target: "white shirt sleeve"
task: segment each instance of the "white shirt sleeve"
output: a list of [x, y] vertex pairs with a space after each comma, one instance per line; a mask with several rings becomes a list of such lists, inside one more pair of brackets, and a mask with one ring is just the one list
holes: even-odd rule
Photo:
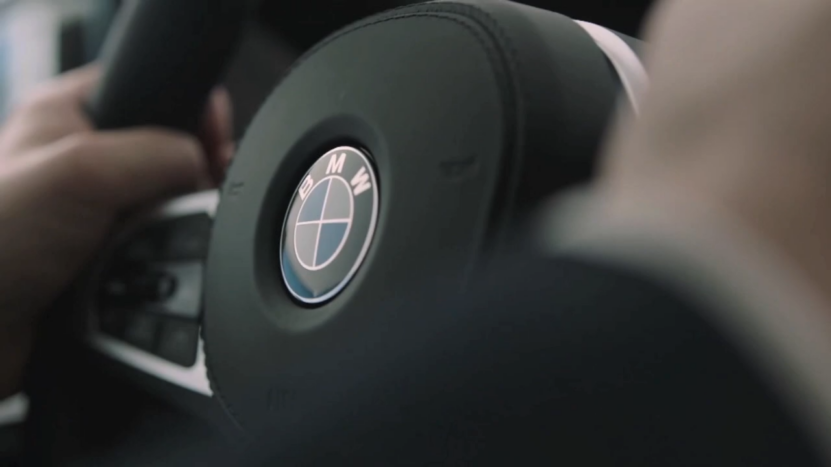
[[594, 196], [589, 190], [571, 194], [543, 215], [541, 242], [547, 251], [625, 268], [638, 272], [672, 290], [710, 315], [704, 317], [722, 332], [748, 359], [805, 423], [831, 465], [831, 305], [822, 294], [801, 276], [801, 271], [777, 250], [732, 218], [708, 209], [684, 205], [684, 209], [662, 204], [661, 200], [644, 200], [638, 209], [617, 218], [601, 214]]

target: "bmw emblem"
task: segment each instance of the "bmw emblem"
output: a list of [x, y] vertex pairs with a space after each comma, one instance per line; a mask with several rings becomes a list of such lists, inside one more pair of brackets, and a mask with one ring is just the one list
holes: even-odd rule
[[376, 227], [379, 202], [379, 194], [375, 172], [367, 155], [359, 149], [343, 146], [331, 150], [318, 159], [304, 176], [290, 203], [283, 226], [280, 250], [280, 259], [283, 278], [290, 293], [297, 299], [308, 304], [322, 303], [334, 297], [343, 290], [359, 269], [370, 247]]

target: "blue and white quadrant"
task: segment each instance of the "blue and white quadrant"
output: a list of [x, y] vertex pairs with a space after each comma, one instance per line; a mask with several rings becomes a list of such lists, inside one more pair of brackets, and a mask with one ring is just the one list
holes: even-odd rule
[[348, 182], [340, 176], [332, 175], [324, 178], [317, 182], [303, 202], [298, 215], [294, 233], [294, 247], [297, 260], [304, 269], [312, 271], [323, 269], [338, 257], [346, 242], [352, 225], [354, 212], [354, 199]]

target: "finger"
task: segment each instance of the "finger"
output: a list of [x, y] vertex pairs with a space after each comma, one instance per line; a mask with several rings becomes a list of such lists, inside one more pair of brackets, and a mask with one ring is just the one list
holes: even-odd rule
[[55, 83], [55, 93], [60, 96], [72, 102], [82, 102], [89, 98], [94, 88], [101, 79], [102, 71], [101, 67], [96, 62], [89, 65], [73, 70], [62, 75]]
[[200, 138], [205, 150], [214, 183], [219, 184], [224, 176], [224, 172], [233, 153], [233, 111], [231, 97], [227, 90], [222, 87], [218, 87], [212, 92], [203, 121], [200, 133]]
[[101, 77], [101, 68], [96, 64], [92, 64], [68, 72], [42, 85], [23, 101], [23, 107], [33, 110], [50, 111], [57, 105], [77, 107], [88, 99]]
[[100, 72], [98, 66], [89, 66], [66, 74], [42, 86], [18, 104], [16, 109], [4, 126], [2, 142], [0, 146], [0, 157], [11, 156], [24, 153], [27, 149], [54, 142], [70, 134], [91, 131], [93, 127], [83, 110], [82, 104], [97, 82]]
[[130, 130], [92, 133], [84, 135], [74, 135], [55, 143], [50, 166], [52, 181], [69, 196], [75, 196], [82, 202], [116, 211], [134, 208], [195, 189], [207, 172], [204, 154], [197, 140], [185, 134], [154, 128], [143, 128]]

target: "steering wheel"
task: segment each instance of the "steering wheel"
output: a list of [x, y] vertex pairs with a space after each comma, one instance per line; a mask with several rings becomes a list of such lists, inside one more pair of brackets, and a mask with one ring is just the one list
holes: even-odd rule
[[[541, 201], [591, 178], [598, 148], [610, 118], [619, 105], [636, 114], [648, 79], [639, 57], [644, 45], [636, 39], [551, 12], [511, 2], [458, 0], [409, 5], [364, 19], [331, 35], [297, 60], [251, 122], [221, 190], [177, 198], [133, 218], [106, 248], [76, 300], [83, 313], [85, 342], [108, 358], [221, 405], [235, 433], [254, 442], [266, 442], [285, 459], [296, 460], [302, 448], [331, 463], [341, 459], [392, 464], [398, 451], [415, 466], [450, 458], [485, 463], [545, 454], [543, 414], [534, 414], [533, 435], [510, 422], [496, 435], [475, 432], [493, 414], [533, 410], [534, 383], [506, 370], [505, 376], [521, 385], [480, 398], [471, 387], [489, 368], [519, 368], [494, 355], [495, 350], [514, 348], [500, 343], [503, 326], [520, 328], [531, 306], [517, 296], [518, 308], [480, 316], [441, 308], [441, 297], [453, 297], [471, 287], [496, 254], [511, 249], [523, 220]], [[124, 11], [104, 53], [105, 73], [88, 109], [100, 129], [152, 124], [193, 132], [208, 93], [219, 78], [251, 5], [239, 0], [143, 0]], [[517, 361], [539, 362], [580, 345], [593, 346], [598, 335], [584, 334], [582, 344], [555, 332], [550, 338], [569, 343], [517, 357]], [[506, 264], [504, 270], [529, 277], [526, 285], [505, 285], [505, 293], [526, 292], [547, 269]], [[590, 448], [590, 426], [575, 426], [574, 436], [557, 431], [573, 447]], [[585, 459], [625, 459], [619, 450], [597, 446]], [[441, 424], [458, 406], [465, 406], [469, 424]], [[799, 444], [790, 433], [779, 442]], [[672, 458], [656, 447], [656, 458]], [[498, 283], [482, 294], [493, 297]], [[777, 407], [774, 420], [787, 419]]]

